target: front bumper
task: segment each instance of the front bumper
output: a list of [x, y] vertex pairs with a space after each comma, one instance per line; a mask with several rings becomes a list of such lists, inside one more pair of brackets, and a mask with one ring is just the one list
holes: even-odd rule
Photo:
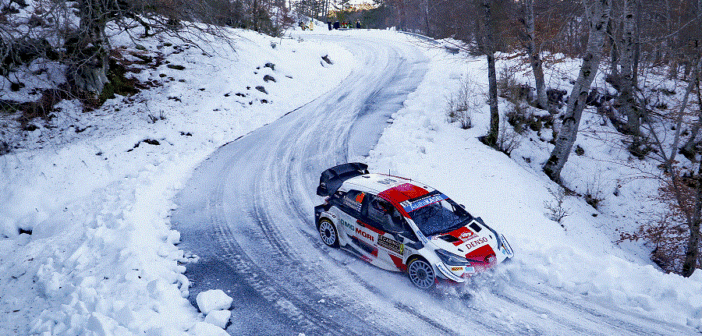
[[443, 262], [439, 262], [436, 267], [439, 271], [439, 275], [446, 279], [456, 282], [461, 283], [466, 281], [465, 275], [469, 272], [475, 273], [474, 267], [470, 266], [446, 266]]

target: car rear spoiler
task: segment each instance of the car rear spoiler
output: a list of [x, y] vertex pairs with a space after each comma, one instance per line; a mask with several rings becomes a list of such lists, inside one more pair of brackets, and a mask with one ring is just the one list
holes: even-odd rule
[[317, 189], [317, 195], [324, 197], [327, 196], [333, 195], [343, 183], [345, 181], [354, 177], [366, 174], [368, 174], [367, 165], [362, 163], [348, 163], [335, 166], [322, 172], [319, 185]]

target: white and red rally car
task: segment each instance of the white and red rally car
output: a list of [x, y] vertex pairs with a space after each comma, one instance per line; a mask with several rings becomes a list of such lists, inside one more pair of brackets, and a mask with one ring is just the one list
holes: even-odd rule
[[326, 170], [321, 175], [317, 194], [326, 198], [324, 204], [315, 207], [315, 220], [322, 241], [330, 247], [343, 247], [368, 262], [386, 270], [407, 272], [413, 284], [424, 289], [431, 288], [440, 278], [456, 282], [463, 282], [469, 277], [513, 256], [513, 251], [504, 237], [488, 226], [479, 218], [471, 216], [465, 209], [440, 192], [423, 184], [403, 178], [381, 174], [368, 174], [367, 165], [360, 163], [347, 163]]

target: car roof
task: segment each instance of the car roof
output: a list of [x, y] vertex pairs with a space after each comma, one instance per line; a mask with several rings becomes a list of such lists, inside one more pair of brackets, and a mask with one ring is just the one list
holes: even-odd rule
[[343, 186], [347, 189], [352, 189], [377, 194], [382, 197], [399, 205], [402, 202], [424, 196], [436, 190], [430, 187], [412, 180], [396, 176], [381, 174], [366, 174], [346, 180]]

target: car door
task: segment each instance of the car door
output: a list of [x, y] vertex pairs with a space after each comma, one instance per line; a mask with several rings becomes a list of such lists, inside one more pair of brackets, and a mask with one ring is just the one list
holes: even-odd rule
[[403, 219], [399, 212], [391, 203], [376, 195], [369, 194], [366, 198], [366, 203], [363, 207], [363, 213], [362, 220], [367, 229], [376, 234], [374, 245], [378, 266], [393, 270], [405, 270], [405, 246], [401, 235], [405, 231], [403, 227]]
[[339, 210], [337, 213], [339, 230], [344, 236], [349, 248], [363, 259], [372, 263], [377, 257], [377, 248], [374, 246], [377, 239], [377, 234], [367, 228], [361, 220], [362, 216], [362, 212], [367, 196], [366, 192], [355, 190], [351, 190], [339, 198], [337, 206]]

